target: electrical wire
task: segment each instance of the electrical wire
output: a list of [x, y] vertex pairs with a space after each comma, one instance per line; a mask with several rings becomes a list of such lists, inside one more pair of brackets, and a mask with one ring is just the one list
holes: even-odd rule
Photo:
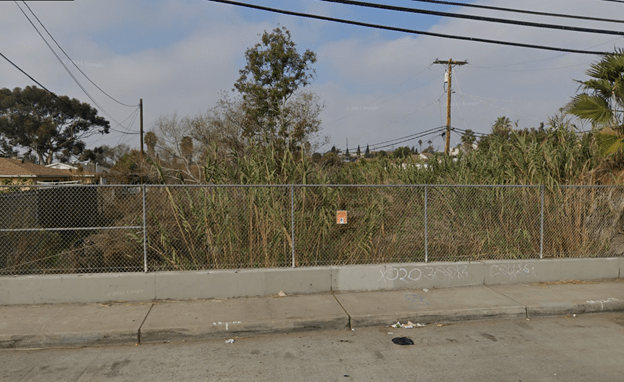
[[439, 131], [437, 132], [419, 135], [420, 136], [415, 136], [404, 140], [388, 144], [381, 146], [374, 145], [372, 150], [376, 150], [381, 149], [408, 142], [412, 141], [416, 139], [423, 138], [429, 136], [433, 136], [433, 135], [438, 133], [441, 131], [445, 130], [445, 127], [441, 127]]
[[[128, 130], [131, 127], [134, 122], [139, 111], [139, 108], [137, 108], [131, 112], [125, 119], [121, 121], [122, 124], [132, 117], [134, 117], [133, 118], [128, 126]], [[98, 142], [104, 138], [104, 136], [103, 136], [90, 143], [93, 145]], [[137, 133], [126, 132], [122, 132], [123, 135], [121, 136], [119, 141], [127, 134], [135, 134]], [[114, 130], [115, 132], [119, 132], [120, 131]], [[119, 143], [120, 142], [116, 143], [119, 144]]]
[[465, 19], [488, 22], [524, 26], [539, 28], [551, 29], [599, 34], [624, 36], [624, 32], [611, 30], [576, 27], [564, 25], [547, 24], [516, 20], [504, 19], [480, 16], [444, 12], [402, 7], [350, 0], [318, 0], [324, 2], [335, 3], [347, 5], [351, 5], [368, 8], [372, 8], [396, 11], [429, 15], [452, 18]]
[[[402, 142], [407, 141], [429, 135], [436, 134], [445, 129], [445, 127], [441, 126], [435, 128], [412, 134], [394, 139], [367, 145], [374, 148], [386, 147], [394, 145]], [[354, 148], [349, 148], [350, 151], [358, 150], [355, 146]]]
[[[563, 57], [569, 55], [566, 53], [564, 53], [541, 59], [521, 62], [517, 62], [510, 64], [492, 66], [484, 67], [478, 67], [480, 68], [489, 69], [513, 66], [525, 65], [526, 64], [546, 61]], [[619, 37], [599, 44], [597, 44], [587, 48], [588, 49], [592, 49], [602, 45], [610, 43], [622, 39]], [[472, 63], [470, 67], [475, 67]]]
[[[463, 129], [455, 127], [451, 127], [452, 132], [453, 131], [455, 130], [464, 133], [468, 131], [468, 129]], [[472, 133], [476, 136], [486, 136], [490, 134], [476, 132], [476, 131], [471, 130]]]
[[444, 34], [380, 25], [317, 15], [290, 11], [249, 4], [228, 0], [206, 0], [212, 2], [233, 5], [241, 7], [261, 10], [276, 13], [300, 17], [322, 20], [377, 29], [388, 30], [398, 32], [436, 37], [466, 41], [486, 43], [498, 45], [518, 47], [580, 54], [603, 55], [608, 55], [610, 52], [591, 51], [529, 44], [479, 38]]
[[532, 72], [549, 71], [565, 69], [582, 66], [586, 66], [592, 63], [581, 63], [583, 64], [578, 64], [560, 67], [553, 68], [531, 69], [499, 69], [491, 67], [483, 67], [471, 65], [472, 68], [492, 70], [494, 71], [505, 72]]
[[72, 63], [85, 78], [99, 90], [108, 97], [112, 100], [121, 105], [128, 107], [137, 107], [140, 105], [129, 105], [121, 102], [117, 100], [111, 96], [103, 90], [88, 77], [76, 64], [71, 58], [63, 49], [60, 45], [54, 38], [37, 16], [28, 5], [25, 0], [21, 0], [24, 4], [39, 23], [43, 28], [52, 40], [63, 53]]
[[[129, 123], [127, 128], [126, 133], [129, 133], [130, 128], [131, 128], [136, 120], [136, 119], [139, 114], [139, 108], [136, 108], [131, 115], [132, 117], [131, 121]], [[121, 135], [117, 143], [118, 146], [119, 144], [124, 137], [124, 135]], [[125, 120], [121, 122], [125, 122]], [[127, 116], [126, 121], [128, 118]]]
[[[34, 82], [53, 96], [63, 102], [65, 103], [67, 102], [63, 100], [59, 97], [53, 92], [48, 89], [35, 79], [18, 66], [9, 59], [2, 53], [0, 51], [0, 56], [1, 56], [8, 62], [16, 68]], [[70, 103], [68, 105], [71, 107]]]
[[[45, 43], [73, 80], [94, 104], [105, 115], [119, 126], [124, 127], [117, 121], [101, 106], [98, 103], [89, 93], [68, 68], [61, 59], [31, 20], [29, 16], [28, 16], [17, 2], [15, 3]], [[117, 130], [111, 126], [109, 130], [112, 130], [124, 134], [124, 132]], [[138, 133], [125, 133], [128, 134], [140, 134]]]
[[574, 19], [605, 22], [620, 23], [624, 23], [624, 21], [622, 20], [599, 18], [584, 16], [570, 15], [564, 14], [533, 11], [498, 7], [466, 3], [461, 3], [437, 0], [413, 0], [411, 1], [437, 4], [484, 9], [500, 11], [535, 15], [544, 16]]

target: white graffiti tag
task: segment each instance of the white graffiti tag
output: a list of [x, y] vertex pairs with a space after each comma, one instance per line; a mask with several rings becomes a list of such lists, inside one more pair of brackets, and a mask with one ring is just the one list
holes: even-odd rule
[[508, 264], [492, 265], [490, 268], [490, 276], [493, 277], [501, 276], [502, 277], [507, 277], [511, 280], [520, 276], [526, 275], [532, 277], [537, 277], [534, 264], [530, 263], [520, 263], [516, 264]]
[[212, 322], [213, 326], [225, 326], [225, 330], [228, 331], [230, 325], [234, 325], [241, 324], [241, 321], [234, 321], [230, 322]]
[[600, 300], [596, 301], [590, 300], [586, 302], [589, 304], [600, 304], [601, 306], [601, 310], [604, 310], [604, 305], [605, 303], [609, 303], [619, 301], [617, 298], [609, 298], [605, 300]]
[[416, 267], [408, 269], [402, 268], [396, 268], [392, 267], [385, 270], [380, 269], [381, 276], [378, 281], [386, 282], [399, 280], [407, 283], [411, 281], [418, 281], [424, 278], [430, 281], [432, 281], [436, 279], [440, 281], [449, 281], [456, 279], [466, 278], [470, 276], [467, 271], [468, 267], [464, 265], [452, 265], [454, 266], [420, 267]]

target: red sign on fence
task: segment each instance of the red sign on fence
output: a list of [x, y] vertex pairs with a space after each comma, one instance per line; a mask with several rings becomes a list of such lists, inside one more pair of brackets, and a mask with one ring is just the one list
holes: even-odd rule
[[337, 224], [347, 224], [347, 211], [337, 211]]

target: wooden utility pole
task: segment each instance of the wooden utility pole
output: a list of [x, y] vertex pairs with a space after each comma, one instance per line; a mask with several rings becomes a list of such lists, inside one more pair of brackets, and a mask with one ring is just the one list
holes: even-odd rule
[[454, 60], [450, 59], [446, 61], [437, 60], [432, 63], [439, 64], [448, 65], [447, 74], [447, 84], [448, 82], [447, 91], [447, 117], [446, 136], [445, 153], [447, 156], [450, 152], [450, 143], [451, 121], [451, 105], [452, 83], [452, 69], [453, 65], [464, 65], [468, 63], [467, 61], [453, 61]]
[[143, 168], [145, 155], [144, 154], [143, 128], [143, 103], [141, 98], [139, 103], [140, 115], [140, 184], [143, 184]]
[[139, 105], [140, 111], [140, 145], [141, 161], [143, 161], [144, 155], [144, 151], [143, 132], [143, 103], [141, 98], [140, 101]]

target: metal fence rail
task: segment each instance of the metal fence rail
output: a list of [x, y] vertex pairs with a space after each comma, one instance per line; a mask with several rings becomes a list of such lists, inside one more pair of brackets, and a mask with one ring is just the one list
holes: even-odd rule
[[[295, 267], [406, 262], [455, 261], [567, 257], [620, 256], [624, 251], [624, 187], [606, 186], [564, 186], [553, 189], [537, 186], [399, 185], [149, 185], [134, 186], [4, 186], [0, 188], [0, 275], [60, 274], [281, 267]], [[337, 211], [347, 211], [347, 224], [337, 224]]]

